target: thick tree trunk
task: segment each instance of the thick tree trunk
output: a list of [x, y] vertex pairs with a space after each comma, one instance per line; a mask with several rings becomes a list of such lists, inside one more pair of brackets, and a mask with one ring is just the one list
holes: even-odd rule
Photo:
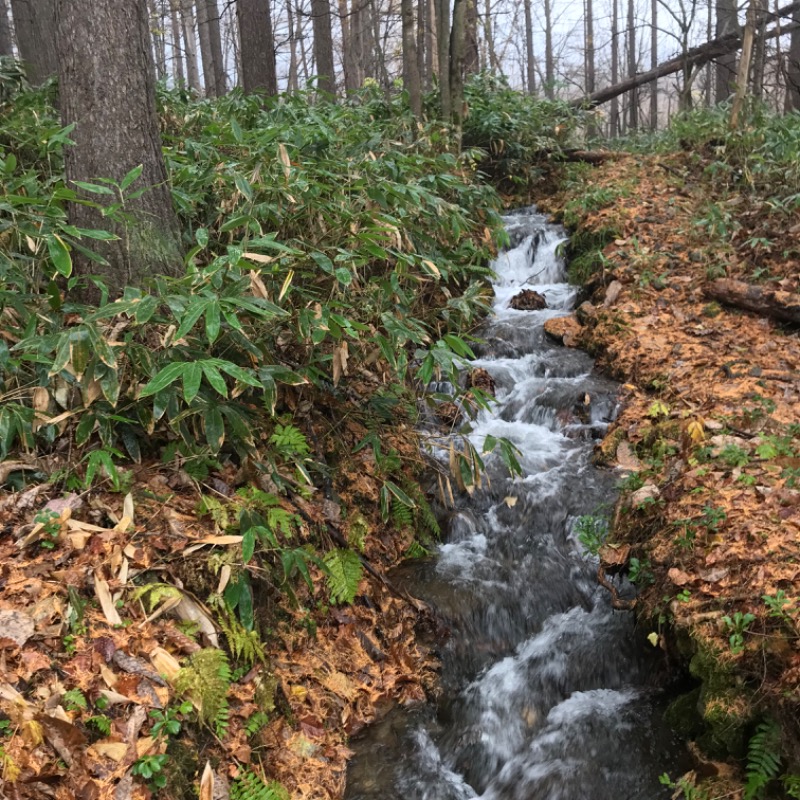
[[10, 56], [14, 55], [11, 24], [9, 18], [9, 8], [6, 0], [0, 0], [0, 56]]
[[426, 0], [425, 46], [425, 71], [424, 84], [426, 90], [430, 90], [433, 84], [433, 76], [439, 72], [438, 62], [436, 32], [436, 0]]
[[[109, 263], [102, 267], [74, 254], [77, 274], [99, 273], [114, 295], [130, 285], [138, 286], [154, 274], [180, 274], [182, 264], [178, 223], [174, 212], [163, 158], [155, 98], [154, 74], [146, 0], [126, 0], [125, 4], [108, 0], [58, 0], [59, 90], [62, 124], [77, 124], [70, 135], [75, 144], [65, 148], [64, 160], [68, 184], [105, 178], [119, 182], [138, 165], [143, 169], [140, 177], [123, 193], [125, 218], [113, 225], [119, 240], [93, 243], [95, 248]], [[107, 228], [110, 222], [95, 209], [73, 203], [69, 208], [70, 223], [83, 228]], [[133, 199], [131, 193], [147, 186], [148, 191]], [[104, 202], [104, 195], [88, 195], [93, 201]]]
[[[736, 50], [719, 55], [716, 61], [715, 103], [725, 102], [731, 96], [737, 72], [737, 61]], [[739, 28], [737, 8], [737, 0], [716, 0], [716, 23], [715, 38], [720, 38], [729, 35], [739, 33]]]
[[[786, 73], [787, 87], [787, 108], [790, 110], [800, 110], [800, 27], [798, 27], [791, 34]], [[793, 15], [794, 23], [800, 26], [800, 8]]]
[[165, 23], [166, 18], [163, 12], [163, 7], [159, 9], [159, 3], [155, 0], [149, 0], [149, 4], [150, 26], [152, 33], [156, 68], [158, 80], [166, 80], [167, 74], [166, 58]]
[[425, 27], [427, 16], [426, 8], [429, 0], [417, 0], [416, 11], [416, 43], [417, 67], [420, 79], [420, 90], [426, 81], [426, 69], [425, 50], [426, 44]]
[[194, 10], [192, 0], [183, 0], [180, 12], [183, 28], [185, 56], [188, 86], [199, 95], [202, 90], [197, 58], [197, 44], [194, 20]]
[[416, 42], [416, 33], [414, 23], [414, 0], [401, 0], [402, 43], [403, 53], [403, 74], [404, 86], [408, 94], [411, 112], [418, 120], [422, 115], [422, 104], [421, 83]]
[[707, 297], [728, 305], [755, 313], [785, 323], [800, 325], [800, 297], [797, 293], [775, 290], [731, 279], [718, 279], [703, 290]]
[[237, 15], [240, 33], [242, 69], [242, 85], [246, 94], [261, 92], [269, 96], [278, 94], [274, 47], [269, 0], [237, 0]]
[[[664, 62], [654, 69], [615, 84], [612, 76], [612, 86], [599, 90], [591, 97], [574, 101], [573, 106], [590, 108], [615, 99], [635, 86], [640, 86], [685, 68], [687, 64], [692, 67], [699, 67], [720, 56], [740, 50], [742, 43], [742, 35], [737, 32], [690, 49], [684, 54]], [[765, 38], [769, 40], [783, 34], [792, 32], [798, 29], [798, 24], [793, 23], [789, 26], [775, 27], [765, 33]], [[796, 1], [771, 14], [775, 17], [788, 17], [800, 9], [800, 0]]]
[[465, 21], [464, 44], [464, 74], [469, 75], [476, 74], [480, 69], [480, 57], [478, 39], [478, 17], [477, 0], [465, 0]]
[[536, 90], [536, 76], [534, 54], [531, 0], [524, 0], [525, 37], [526, 53], [526, 76], [527, 82], [526, 89], [529, 94], [535, 94]]
[[314, 54], [318, 79], [317, 85], [320, 90], [335, 97], [335, 74], [332, 39], [332, 26], [329, 0], [311, 0], [311, 8], [313, 24], [314, 46]]
[[11, 0], [11, 5], [20, 60], [25, 64], [27, 77], [31, 84], [38, 86], [58, 72], [56, 43], [57, 37], [55, 17], [56, 0]]

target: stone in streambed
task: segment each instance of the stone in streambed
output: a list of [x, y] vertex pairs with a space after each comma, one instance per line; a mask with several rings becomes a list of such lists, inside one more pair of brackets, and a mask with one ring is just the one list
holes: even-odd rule
[[534, 310], [539, 310], [547, 308], [547, 303], [543, 295], [533, 290], [525, 289], [511, 299], [509, 306], [515, 310], [523, 310], [527, 311]]
[[574, 347], [578, 346], [578, 341], [582, 328], [580, 324], [574, 316], [566, 316], [547, 320], [544, 324], [544, 332], [553, 339], [562, 344], [569, 347]]

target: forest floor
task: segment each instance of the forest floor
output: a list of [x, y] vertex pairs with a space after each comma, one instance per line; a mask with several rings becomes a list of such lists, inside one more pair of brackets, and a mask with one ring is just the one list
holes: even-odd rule
[[[598, 269], [587, 283], [587, 302], [579, 308], [565, 341], [595, 353], [599, 367], [622, 381], [622, 411], [598, 451], [598, 458], [627, 471], [609, 542], [598, 549], [608, 575], [623, 566], [639, 587], [639, 617], [652, 631], [650, 639], [686, 678], [686, 693], [671, 706], [671, 720], [682, 735], [697, 743], [697, 772], [685, 777], [686, 786], [711, 775], [710, 797], [739, 795], [742, 773], [709, 759], [739, 758], [764, 786], [781, 775], [787, 795], [797, 790], [800, 692], [800, 343], [798, 329], [711, 299], [718, 279], [742, 280], [762, 291], [777, 291], [778, 306], [797, 303], [800, 286], [800, 214], [781, 212], [746, 187], [714, 185], [714, 151], [660, 156], [624, 156], [587, 171], [562, 194], [540, 203], [574, 228], [574, 259], [593, 259]], [[753, 763], [765, 743], [783, 762], [761, 767]]]

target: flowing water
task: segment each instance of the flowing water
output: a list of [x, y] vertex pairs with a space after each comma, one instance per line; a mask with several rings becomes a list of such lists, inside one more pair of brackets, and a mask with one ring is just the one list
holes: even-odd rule
[[[488, 370], [496, 382], [496, 403], [473, 422], [470, 438], [479, 451], [487, 435], [508, 437], [520, 450], [523, 475], [511, 480], [496, 461], [487, 464], [492, 484], [464, 501], [453, 514], [435, 559], [403, 570], [396, 579], [433, 605], [450, 630], [442, 645], [442, 697], [436, 707], [395, 711], [351, 745], [357, 751], [348, 776], [347, 800], [462, 800], [479, 797], [488, 800], [647, 800], [669, 796], [657, 777], [682, 761], [679, 748], [661, 720], [662, 702], [654, 688], [659, 659], [629, 613], [612, 610], [607, 592], [596, 581], [596, 562], [583, 556], [574, 532], [578, 517], [611, 508], [616, 477], [591, 465], [592, 448], [616, 412], [616, 385], [593, 373], [593, 361], [584, 353], [552, 344], [542, 330], [546, 319], [566, 314], [574, 306], [576, 290], [565, 282], [565, 266], [559, 253], [566, 234], [533, 210], [523, 210], [505, 218], [512, 245], [495, 262], [495, 313], [484, 328], [476, 366]], [[525, 287], [545, 296], [549, 308], [539, 311], [510, 310], [509, 300]], [[622, 595], [632, 596], [632, 587], [623, 585]]]

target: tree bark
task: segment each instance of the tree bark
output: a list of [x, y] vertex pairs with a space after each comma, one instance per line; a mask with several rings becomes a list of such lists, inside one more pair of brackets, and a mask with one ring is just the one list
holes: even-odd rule
[[467, 0], [454, 0], [452, 27], [450, 37], [450, 58], [449, 67], [450, 105], [453, 121], [456, 127], [456, 134], [460, 144], [460, 135], [464, 113], [464, 70], [466, 23], [466, 6]]
[[[95, 250], [109, 262], [102, 268], [75, 253], [76, 274], [99, 273], [114, 295], [130, 285], [138, 286], [155, 274], [179, 275], [182, 264], [178, 223], [173, 208], [162, 151], [155, 97], [154, 73], [146, 0], [126, 0], [125, 4], [108, 0], [58, 0], [59, 91], [62, 125], [76, 124], [70, 135], [75, 144], [65, 147], [64, 158], [67, 183], [108, 178], [119, 183], [134, 167], [142, 166], [142, 174], [123, 195], [125, 218], [112, 224], [118, 239], [110, 242], [95, 242]], [[107, 228], [110, 222], [96, 209], [72, 203], [69, 210], [70, 223], [83, 228]], [[136, 199], [130, 193], [147, 186], [148, 190]], [[108, 199], [101, 195], [85, 195], [98, 202]], [[96, 297], [96, 290], [87, 290], [85, 296]]]
[[[636, 34], [635, 23], [635, 7], [634, 0], [628, 0], [628, 73], [629, 77], [635, 77], [637, 69]], [[638, 87], [634, 85], [629, 94], [629, 131], [634, 132], [639, 128], [639, 98]]]
[[785, 323], [800, 325], [800, 297], [797, 293], [775, 290], [731, 279], [718, 279], [704, 289], [704, 293], [708, 297], [724, 304], [752, 312]]
[[793, 14], [793, 21], [798, 27], [791, 34], [786, 74], [787, 84], [787, 108], [790, 110], [800, 110], [800, 8]]
[[452, 114], [450, 80], [450, 39], [451, 31], [450, 0], [437, 0], [437, 40], [438, 62], [438, 73], [440, 92], [440, 102], [442, 119], [450, 121]]
[[[593, 94], [596, 88], [595, 65], [594, 26], [593, 0], [585, 0], [585, 63], [584, 67], [585, 75], [585, 90], [587, 95]], [[587, 137], [594, 138], [596, 131], [594, 123], [590, 118], [587, 128]]]
[[543, 4], [545, 19], [545, 96], [552, 101], [555, 97], [555, 69], [553, 45], [552, 12], [552, 0], [544, 0]]
[[478, 40], [478, 17], [477, 0], [465, 0], [465, 20], [464, 43], [464, 76], [475, 74], [480, 70], [480, 58]]
[[422, 104], [421, 81], [419, 70], [416, 35], [414, 23], [414, 0], [401, 0], [402, 41], [403, 55], [403, 74], [404, 86], [408, 94], [410, 108], [413, 115], [418, 119], [422, 117]]
[[531, 0], [524, 0], [525, 37], [526, 53], [526, 69], [525, 73], [527, 81], [527, 92], [532, 95], [536, 93], [536, 78], [534, 54], [532, 15]]
[[220, 19], [216, 0], [197, 0], [197, 19], [201, 56], [203, 67], [206, 96], [211, 97], [220, 97], [224, 95], [226, 90], [221, 41]]
[[[737, 72], [737, 62], [736, 51], [731, 51], [720, 55], [716, 60], [715, 103], [725, 102], [731, 95]], [[740, 32], [737, 9], [737, 0], [716, 0], [716, 28], [715, 32], [717, 40], [722, 37]]]
[[[651, 0], [651, 69], [657, 68], [658, 62], [658, 0]], [[656, 78], [650, 85], [650, 130], [654, 132], [658, 130], [658, 82]]]
[[27, 77], [32, 85], [38, 86], [58, 72], [56, 42], [57, 38], [55, 12], [56, 8], [56, 0], [11, 0], [11, 5], [20, 60], [25, 64]]
[[[612, 0], [611, 60], [611, 80], [612, 86], [617, 86], [619, 77], [619, 19], [618, 4], [619, 0]], [[619, 122], [619, 106], [618, 95], [615, 94], [608, 98], [612, 100], [611, 104], [609, 124], [610, 128], [610, 138], [614, 139], [618, 137], [620, 133]], [[596, 93], [590, 97], [596, 96]]]
[[0, 0], [0, 56], [13, 56], [14, 52], [13, 45], [12, 31], [9, 16], [9, 8], [6, 0]]
[[185, 86], [185, 77], [183, 53], [183, 48], [179, 14], [177, 0], [170, 0], [170, 11], [172, 42], [172, 47], [175, 70], [175, 81], [177, 85]]
[[360, 86], [356, 61], [356, 48], [354, 47], [353, 36], [356, 20], [350, 17], [347, 0], [338, 0], [338, 6], [342, 36], [342, 62], [344, 77], [344, 88], [346, 94], [357, 91]]
[[183, 30], [187, 78], [189, 87], [199, 95], [202, 90], [197, 58], [197, 43], [194, 20], [194, 10], [192, 0], [183, 0], [180, 12]]
[[159, 80], [166, 80], [167, 74], [166, 60], [165, 23], [165, 15], [156, 0], [149, 0], [149, 6], [150, 26], [152, 33], [157, 76]]
[[218, 6], [217, 0], [206, 0], [208, 27], [211, 43], [211, 47], [215, 80], [216, 96], [221, 97], [227, 92], [227, 74], [225, 66], [225, 58], [223, 53], [222, 44], [221, 18]]
[[758, 22], [757, 18], [759, 10], [758, 0], [750, 0], [747, 12], [747, 18], [743, 37], [742, 52], [737, 73], [734, 98], [731, 112], [730, 125], [732, 129], [737, 128], [747, 94], [749, 77], [752, 60], [756, 29]]
[[237, 16], [240, 34], [242, 69], [242, 85], [246, 94], [261, 92], [272, 97], [278, 92], [271, 15], [268, 0], [237, 0]]
[[[738, 50], [742, 47], [742, 36], [738, 31], [690, 49], [686, 53], [661, 63], [658, 67], [600, 90], [590, 97], [572, 102], [572, 106], [591, 108], [614, 99], [627, 92], [634, 86], [640, 86], [685, 68], [686, 64], [699, 67], [711, 60]], [[800, 23], [794, 23], [785, 27], [774, 27], [764, 35], [767, 40], [797, 30]], [[800, 9], [800, 0], [794, 2], [772, 13], [773, 17], [788, 17]]]
[[329, 0], [311, 0], [311, 8], [313, 25], [314, 45], [314, 54], [318, 79], [317, 85], [319, 89], [335, 98], [335, 74], [332, 39], [332, 26]]

